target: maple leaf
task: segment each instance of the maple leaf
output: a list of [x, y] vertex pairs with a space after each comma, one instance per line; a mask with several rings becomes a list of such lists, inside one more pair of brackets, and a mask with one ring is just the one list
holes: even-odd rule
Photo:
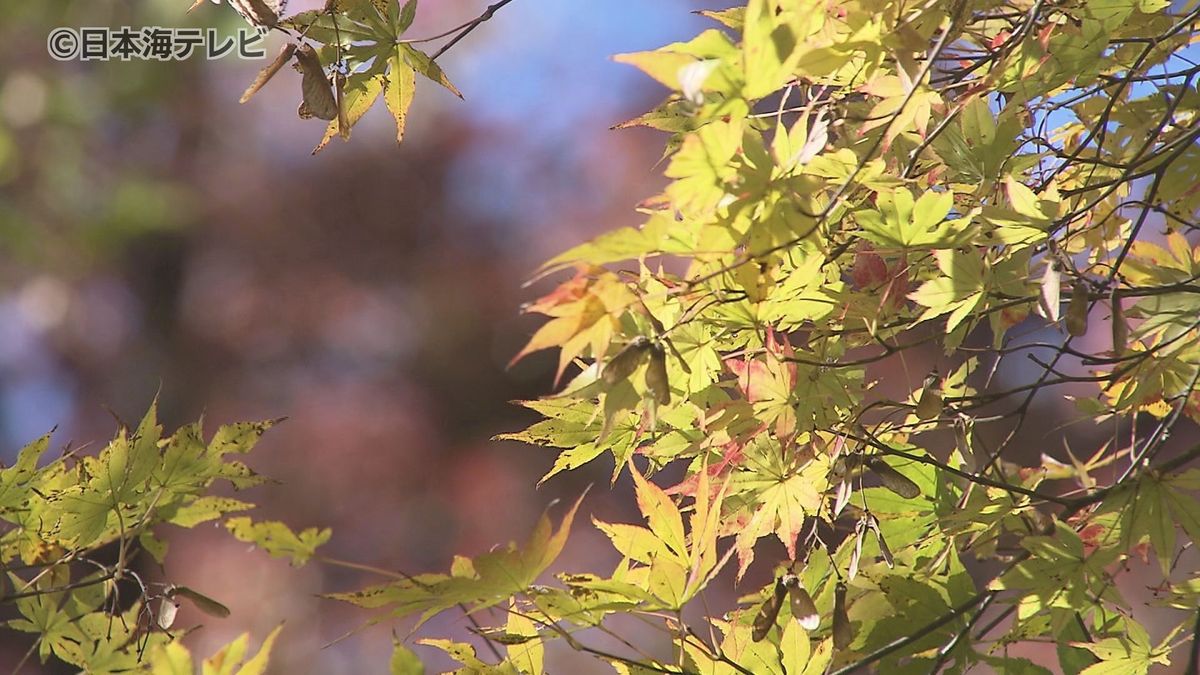
[[790, 438], [796, 432], [796, 417], [793, 392], [796, 381], [797, 365], [784, 360], [795, 353], [786, 336], [768, 329], [764, 346], [764, 354], [760, 357], [732, 358], [725, 361], [727, 367], [737, 376], [738, 387], [747, 400], [752, 403], [756, 416], [765, 424], [772, 426], [777, 436], [782, 439]]

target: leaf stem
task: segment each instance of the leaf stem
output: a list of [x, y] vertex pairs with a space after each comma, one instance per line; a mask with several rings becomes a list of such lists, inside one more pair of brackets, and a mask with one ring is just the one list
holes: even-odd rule
[[454, 28], [429, 37], [397, 40], [397, 44], [417, 44], [430, 42], [449, 37], [454, 36], [448, 43], [444, 45], [431, 55], [431, 60], [435, 60], [464, 38], [481, 24], [491, 19], [497, 11], [513, 0], [500, 0], [491, 5], [481, 14], [475, 18]]

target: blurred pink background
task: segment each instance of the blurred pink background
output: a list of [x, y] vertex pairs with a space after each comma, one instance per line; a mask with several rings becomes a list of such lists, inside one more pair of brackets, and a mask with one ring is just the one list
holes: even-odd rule
[[[411, 572], [445, 570], [455, 553], [474, 555], [527, 534], [541, 511], [558, 497], [574, 498], [592, 480], [605, 484], [610, 467], [559, 478], [537, 492], [532, 487], [554, 461], [551, 452], [488, 439], [534, 419], [508, 401], [549, 392], [553, 355], [537, 355], [506, 372], [505, 365], [537, 324], [517, 311], [542, 288], [521, 289], [539, 262], [601, 230], [637, 222], [633, 206], [661, 185], [656, 163], [665, 137], [607, 128], [654, 105], [666, 92], [608, 56], [688, 38], [704, 23], [685, 0], [515, 0], [440, 60], [466, 101], [422, 80], [401, 148], [382, 104], [355, 128], [353, 138], [311, 158], [323, 124], [296, 118], [300, 78], [287, 68], [246, 106], [236, 100], [264, 62], [192, 59], [185, 62], [56, 62], [47, 55], [46, 36], [54, 26], [214, 26], [227, 35], [246, 25], [227, 6], [206, 3], [186, 16], [187, 0], [79, 0], [53, 3], [8, 3], [0, 12], [0, 360], [0, 458], [57, 425], [56, 443], [104, 442], [116, 426], [106, 407], [125, 420], [138, 420], [157, 392], [168, 429], [204, 416], [209, 431], [228, 421], [286, 416], [290, 419], [266, 436], [250, 463], [283, 483], [240, 496], [262, 505], [261, 516], [335, 530], [326, 555]], [[177, 624], [205, 623], [189, 640], [199, 656], [248, 629], [256, 640], [286, 619], [272, 672], [361, 673], [385, 670], [394, 621], [362, 631], [330, 648], [320, 648], [371, 616], [315, 595], [370, 583], [371, 577], [315, 563], [298, 571], [208, 528], [174, 537], [165, 576], [217, 596], [234, 610], [228, 621], [182, 612]], [[486, 2], [424, 0], [409, 36], [432, 35], [477, 16]], [[562, 568], [582, 569], [613, 559], [609, 546], [590, 533], [583, 519]], [[585, 511], [630, 520], [595, 489]], [[427, 629], [466, 637], [463, 618], [449, 613]], [[0, 665], [18, 659], [25, 647], [5, 638]], [[283, 38], [272, 35], [265, 48], [272, 56]], [[291, 3], [289, 13], [318, 3]]]

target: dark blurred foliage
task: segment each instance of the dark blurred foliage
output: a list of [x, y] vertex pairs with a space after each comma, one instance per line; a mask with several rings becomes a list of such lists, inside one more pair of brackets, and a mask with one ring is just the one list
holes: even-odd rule
[[[120, 419], [137, 420], [156, 394], [168, 429], [204, 414], [211, 427], [234, 419], [290, 417], [265, 439], [252, 463], [282, 483], [248, 496], [294, 526], [329, 525], [336, 531], [327, 555], [412, 572], [446, 568], [454, 553], [475, 553], [523, 536], [555, 497], [576, 495], [591, 481], [606, 483], [610, 467], [532, 487], [554, 458], [518, 445], [487, 440], [531, 420], [508, 401], [549, 391], [552, 356], [534, 357], [508, 371], [504, 366], [534, 328], [517, 310], [538, 291], [521, 285], [540, 260], [601, 230], [635, 222], [634, 203], [655, 191], [661, 138], [642, 132], [609, 132], [607, 127], [652, 105], [661, 92], [606, 56], [687, 37], [698, 25], [689, 2], [515, 2], [441, 60], [467, 102], [420, 84], [406, 143], [397, 149], [384, 111], [372, 111], [351, 140], [310, 157], [322, 126], [296, 119], [299, 77], [288, 68], [249, 104], [238, 106], [237, 97], [263, 62], [197, 58], [173, 62], [58, 62], [47, 56], [46, 37], [54, 26], [213, 26], [229, 36], [245, 25], [229, 8], [206, 3], [186, 16], [187, 0], [78, 0], [0, 5], [0, 395], [2, 457], [58, 424], [58, 443], [106, 438]], [[281, 620], [288, 620], [274, 672], [357, 673], [381, 671], [392, 639], [388, 623], [321, 650], [368, 616], [313, 596], [363, 583], [370, 577], [325, 564], [292, 570], [208, 529], [174, 536], [165, 576], [210, 591], [234, 608], [232, 619], [207, 622], [190, 640], [201, 655], [245, 629], [260, 637]], [[485, 2], [424, 2], [411, 34], [432, 34], [479, 14]], [[583, 529], [561, 565], [581, 569], [612, 558], [607, 546]], [[594, 489], [590, 508], [602, 517], [633, 519]], [[0, 666], [15, 662], [26, 646], [6, 639], [0, 647]]]

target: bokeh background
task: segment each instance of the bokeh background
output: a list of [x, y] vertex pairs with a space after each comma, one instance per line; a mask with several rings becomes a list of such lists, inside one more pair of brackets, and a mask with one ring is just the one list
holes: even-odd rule
[[[550, 391], [553, 355], [536, 356], [508, 371], [505, 365], [537, 326], [518, 307], [545, 287], [521, 288], [539, 262], [599, 231], [636, 222], [635, 203], [658, 190], [662, 136], [608, 128], [653, 106], [666, 92], [609, 56], [691, 37], [702, 23], [689, 0], [515, 0], [439, 60], [467, 100], [421, 81], [404, 145], [398, 148], [383, 105], [355, 128], [353, 139], [310, 157], [324, 123], [298, 120], [299, 78], [289, 67], [245, 106], [236, 99], [266, 61], [58, 62], [47, 55], [46, 36], [54, 26], [213, 26], [229, 36], [246, 25], [228, 6], [206, 3], [187, 16], [188, 0], [5, 2], [0, 12], [0, 458], [57, 425], [56, 443], [104, 442], [120, 419], [137, 421], [157, 394], [168, 429], [204, 416], [209, 431], [222, 422], [288, 416], [250, 459], [256, 469], [283, 482], [248, 494], [269, 518], [334, 528], [327, 555], [411, 573], [446, 569], [454, 553], [474, 554], [527, 535], [537, 517], [556, 497], [574, 498], [591, 481], [605, 482], [609, 467], [532, 489], [554, 460], [549, 452], [488, 439], [532, 420], [509, 401]], [[166, 576], [217, 596], [234, 610], [228, 621], [181, 614], [178, 624], [205, 623], [189, 640], [202, 656], [247, 629], [258, 639], [286, 619], [273, 673], [383, 673], [394, 629], [404, 636], [409, 627], [388, 622], [321, 649], [370, 615], [314, 596], [367, 583], [371, 577], [316, 563], [299, 570], [250, 550], [214, 529], [173, 539]], [[488, 4], [478, 0], [423, 0], [410, 36], [432, 35], [476, 17]], [[583, 526], [560, 567], [582, 569], [612, 556]], [[605, 518], [622, 518], [616, 505], [595, 489], [587, 510]], [[8, 635], [0, 643], [0, 666], [14, 664], [26, 648]], [[429, 628], [465, 636], [463, 618], [449, 615]], [[283, 37], [271, 35], [265, 49], [273, 56]], [[292, 0], [288, 14], [316, 4]]]

